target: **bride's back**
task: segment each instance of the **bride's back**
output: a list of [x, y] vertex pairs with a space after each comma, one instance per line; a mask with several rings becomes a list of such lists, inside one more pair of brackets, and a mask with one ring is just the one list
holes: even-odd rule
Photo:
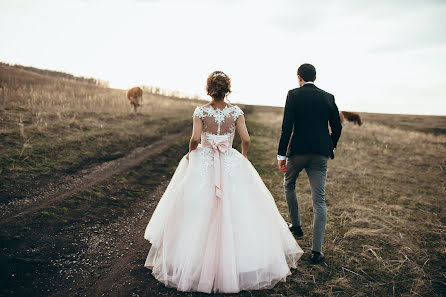
[[198, 117], [202, 120], [203, 126], [203, 133], [207, 134], [223, 136], [224, 135], [233, 135], [235, 131], [236, 122], [238, 117], [244, 113], [238, 106], [234, 105], [226, 105], [223, 109], [215, 108], [209, 105], [206, 106], [200, 106], [195, 109], [194, 116]]

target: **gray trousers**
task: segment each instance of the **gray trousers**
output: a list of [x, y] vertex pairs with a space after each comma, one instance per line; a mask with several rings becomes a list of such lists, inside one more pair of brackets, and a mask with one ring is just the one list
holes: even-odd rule
[[284, 176], [284, 190], [291, 219], [291, 223], [295, 226], [301, 226], [300, 210], [296, 190], [296, 181], [300, 173], [304, 168], [307, 173], [310, 182], [313, 205], [314, 226], [313, 235], [313, 243], [312, 251], [321, 252], [323, 239], [324, 238], [327, 212], [325, 200], [325, 186], [327, 167], [327, 163], [328, 157], [317, 154], [299, 154], [287, 158], [287, 171]]

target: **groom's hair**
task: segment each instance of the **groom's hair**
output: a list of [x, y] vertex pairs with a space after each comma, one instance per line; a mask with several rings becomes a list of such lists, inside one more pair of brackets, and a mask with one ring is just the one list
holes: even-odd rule
[[316, 78], [316, 70], [314, 66], [310, 64], [306, 63], [304, 64], [302, 64], [298, 69], [297, 73], [305, 82], [314, 81]]

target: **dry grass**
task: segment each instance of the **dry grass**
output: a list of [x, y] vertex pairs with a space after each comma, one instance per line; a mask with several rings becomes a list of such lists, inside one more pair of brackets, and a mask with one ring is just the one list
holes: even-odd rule
[[416, 115], [394, 114], [361, 113], [360, 114], [363, 121], [368, 121], [388, 126], [392, 128], [396, 128], [401, 129], [407, 131], [418, 131], [422, 132], [436, 134], [434, 135], [446, 134], [446, 116], [434, 116]]
[[[446, 255], [445, 243], [446, 222], [444, 198], [446, 194], [446, 136], [403, 130], [368, 121], [362, 127], [345, 124], [335, 160], [330, 161], [327, 184], [328, 221], [324, 248], [328, 258], [325, 266], [311, 266], [303, 260], [297, 271], [293, 275], [290, 287], [306, 288], [308, 294], [332, 296], [442, 296], [445, 292], [446, 279], [444, 274]], [[249, 127], [253, 134], [252, 160], [276, 200], [283, 217], [289, 217], [282, 189], [282, 177], [276, 168], [275, 153], [280, 130], [280, 111], [271, 110], [268, 115], [262, 110], [262, 117], [253, 115]], [[297, 189], [303, 214], [304, 231], [307, 235], [301, 244], [306, 252], [311, 251], [312, 217], [312, 207], [309, 185], [303, 172], [298, 181]], [[390, 115], [388, 121], [394, 120]]]
[[[240, 296], [444, 296], [446, 284], [445, 202], [446, 186], [446, 137], [440, 128], [445, 117], [429, 117], [362, 114], [365, 124], [360, 127], [347, 124], [344, 128], [335, 159], [329, 162], [327, 186], [328, 220], [324, 248], [327, 258], [325, 265], [311, 266], [307, 258], [311, 248], [312, 222], [312, 204], [306, 174], [302, 173], [297, 185], [302, 211], [305, 236], [299, 243], [306, 253], [291, 276], [272, 290], [241, 292]], [[19, 198], [24, 189], [40, 183], [122, 155], [136, 146], [146, 145], [173, 126], [183, 128], [186, 120], [189, 126], [193, 107], [201, 102], [154, 95], [146, 96], [141, 115], [133, 115], [123, 91], [105, 88], [77, 81], [52, 78], [3, 65], [0, 65], [0, 159], [0, 198], [5, 200]], [[48, 259], [59, 255], [51, 249], [53, 245], [71, 246], [75, 253], [76, 234], [82, 233], [82, 226], [90, 217], [94, 224], [108, 224], [133, 207], [134, 199], [142, 199], [173, 171], [177, 161], [187, 149], [184, 138], [177, 146], [127, 173], [117, 176], [96, 188], [60, 202], [55, 206], [58, 211], [49, 209], [17, 220], [19, 224], [3, 227], [3, 232], [12, 234], [1, 243], [7, 243], [12, 256], [31, 257], [14, 245], [17, 240], [39, 245]], [[288, 212], [282, 189], [282, 175], [276, 168], [276, 152], [281, 122], [282, 108], [250, 106], [244, 108], [252, 141], [249, 157], [273, 195], [284, 218], [288, 219]], [[180, 293], [160, 286], [152, 288], [157, 295], [204, 296], [196, 293]], [[52, 236], [69, 227], [65, 240]], [[141, 274], [142, 283], [147, 285], [146, 274]], [[433, 127], [435, 134], [424, 133]], [[41, 238], [52, 238], [52, 242]], [[40, 258], [41, 252], [33, 256]]]
[[[81, 124], [82, 119], [88, 118], [92, 121], [101, 116], [125, 116], [131, 114], [131, 107], [125, 95], [125, 90], [113, 89], [68, 79], [53, 78], [2, 64], [0, 64], [0, 80], [2, 88], [0, 90], [0, 104], [2, 115], [0, 125], [0, 133], [7, 132], [11, 129], [19, 128], [21, 124], [27, 127], [31, 125], [39, 129], [43, 129], [58, 122], [70, 125]], [[174, 116], [189, 111], [191, 107], [198, 104], [196, 100], [190, 100], [145, 93], [141, 115], [152, 117]]]
[[61, 174], [71, 173], [88, 166], [121, 156], [131, 149], [157, 139], [172, 126], [182, 126], [182, 121], [189, 120], [194, 107], [202, 102], [195, 100], [181, 99], [148, 93], [144, 95], [143, 107], [139, 115], [134, 114], [123, 90], [112, 89], [81, 81], [47, 76], [0, 63], [0, 202], [6, 202], [16, 198], [21, 199], [31, 187], [42, 187], [48, 180], [58, 178]]

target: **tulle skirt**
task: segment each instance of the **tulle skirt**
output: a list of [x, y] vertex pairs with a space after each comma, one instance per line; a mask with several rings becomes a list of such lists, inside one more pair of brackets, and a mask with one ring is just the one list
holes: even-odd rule
[[191, 153], [189, 159], [182, 158], [165, 192], [159, 202], [145, 231], [144, 237], [152, 244], [144, 266], [151, 269], [154, 277], [167, 286], [176, 288], [181, 291], [189, 291], [233, 293], [243, 290], [254, 290], [271, 288], [280, 281], [285, 281], [290, 272], [290, 267], [296, 267], [296, 263], [303, 253], [279, 212], [273, 198], [249, 160], [232, 148], [221, 154], [221, 180], [222, 198], [216, 198], [215, 193], [214, 153], [212, 148], [200, 146]]

